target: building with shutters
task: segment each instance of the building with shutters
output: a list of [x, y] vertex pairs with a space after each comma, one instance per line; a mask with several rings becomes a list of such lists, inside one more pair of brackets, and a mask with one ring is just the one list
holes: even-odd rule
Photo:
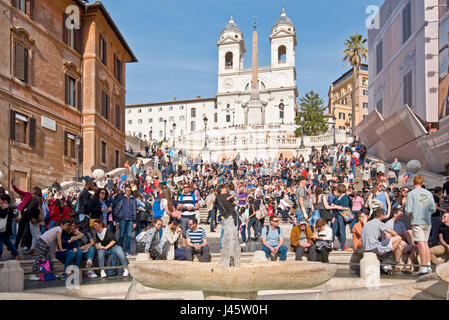
[[[124, 127], [125, 81], [125, 64], [137, 60], [101, 1], [90, 4], [77, 0], [54, 1], [50, 0], [0, 0], [0, 11], [2, 15], [0, 22], [0, 42], [2, 46], [0, 53], [0, 109], [3, 115], [0, 119], [0, 149], [0, 170], [6, 175], [1, 184], [6, 185], [14, 175], [18, 186], [26, 190], [35, 185], [46, 186], [51, 184], [54, 178], [63, 181], [72, 180], [76, 174], [78, 157], [79, 176], [90, 175], [93, 169], [99, 168], [109, 171], [124, 162], [125, 134]], [[80, 137], [80, 148], [76, 146], [76, 138]]]
[[[335, 116], [336, 122], [336, 129], [349, 131], [351, 129], [352, 121], [353, 72], [353, 69], [351, 68], [335, 81], [334, 81], [329, 89], [328, 98], [328, 106], [329, 114]], [[356, 74], [356, 83], [355, 98], [356, 102], [355, 109], [355, 123], [356, 125], [368, 116], [368, 64], [362, 64], [359, 68]]]

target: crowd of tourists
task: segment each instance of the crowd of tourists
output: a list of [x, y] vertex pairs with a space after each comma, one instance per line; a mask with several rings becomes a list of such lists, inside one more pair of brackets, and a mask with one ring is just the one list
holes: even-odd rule
[[[119, 269], [109, 268], [93, 271], [92, 267], [120, 267], [122, 276], [128, 276], [128, 257], [137, 253], [146, 253], [152, 260], [192, 260], [198, 255], [201, 262], [211, 261], [211, 252], [206, 232], [214, 232], [224, 219], [233, 219], [243, 250], [249, 242], [260, 242], [267, 258], [279, 256], [280, 261], [286, 261], [289, 250], [295, 253], [295, 259], [301, 261], [306, 255], [309, 260], [328, 263], [331, 251], [375, 252], [383, 263], [384, 272], [430, 273], [433, 265], [449, 260], [449, 180], [442, 186], [427, 191], [424, 179], [409, 172], [401, 175], [401, 164], [397, 159], [388, 167], [381, 161], [367, 160], [365, 146], [356, 137], [353, 143], [334, 147], [313, 148], [309, 154], [296, 157], [284, 157], [281, 153], [278, 158], [248, 161], [237, 154], [233, 160], [211, 163], [189, 158], [183, 160], [182, 153], [165, 152], [155, 148], [147, 149], [145, 155], [153, 160], [147, 168], [141, 160], [134, 163], [125, 162], [126, 172], [115, 178], [107, 176], [99, 182], [87, 177], [84, 189], [63, 193], [60, 184], [55, 180], [52, 186], [44, 191], [35, 186], [30, 192], [19, 189], [12, 179], [10, 191], [0, 187], [0, 258], [5, 245], [15, 259], [21, 260], [24, 254], [34, 256], [32, 281], [45, 279], [41, 271], [51, 271], [52, 252], [64, 265], [64, 271], [71, 265], [86, 269], [89, 277], [111, 277], [119, 274]], [[200, 208], [208, 212], [206, 225], [200, 225]], [[347, 238], [347, 227], [352, 234], [352, 243]], [[285, 236], [289, 236], [290, 248], [286, 247]], [[399, 266], [404, 255], [407, 266]], [[63, 280], [68, 276], [65, 272], [60, 275]], [[281, 222], [292, 227], [280, 227]], [[221, 227], [220, 248], [223, 231]], [[411, 265], [421, 265], [417, 269]]]

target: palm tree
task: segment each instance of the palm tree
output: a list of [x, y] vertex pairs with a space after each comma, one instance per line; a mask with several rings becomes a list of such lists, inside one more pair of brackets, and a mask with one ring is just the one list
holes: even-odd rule
[[343, 53], [344, 57], [344, 61], [348, 61], [353, 67], [353, 73], [352, 108], [352, 136], [355, 132], [355, 94], [357, 88], [356, 84], [357, 72], [362, 62], [362, 60], [366, 60], [368, 56], [368, 50], [364, 45], [368, 40], [359, 34], [349, 36], [351, 37], [344, 42], [346, 47]]

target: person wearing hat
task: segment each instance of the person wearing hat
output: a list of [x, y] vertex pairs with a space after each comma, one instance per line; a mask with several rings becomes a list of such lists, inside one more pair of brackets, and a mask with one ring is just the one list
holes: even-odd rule
[[302, 256], [305, 252], [309, 252], [309, 261], [316, 261], [316, 251], [313, 238], [313, 233], [305, 219], [301, 219], [298, 226], [296, 225], [292, 228], [290, 236], [291, 249], [296, 253], [295, 261], [302, 261]]

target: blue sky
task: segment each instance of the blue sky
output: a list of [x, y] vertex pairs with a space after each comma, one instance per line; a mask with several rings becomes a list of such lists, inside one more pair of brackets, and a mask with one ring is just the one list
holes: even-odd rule
[[270, 65], [270, 46], [269, 37], [271, 29], [283, 8], [295, 24], [298, 42], [296, 49], [296, 63], [298, 92], [300, 96], [311, 90], [317, 91], [327, 105], [327, 95], [330, 84], [351, 67], [342, 61], [344, 42], [351, 34], [360, 33], [367, 37], [365, 22], [369, 14], [364, 12], [369, 5], [381, 6], [384, 0], [229, 0], [225, 1], [211, 0], [102, 0], [104, 4], [139, 61], [127, 65], [126, 83], [127, 87], [127, 104], [167, 101], [176, 96], [178, 100], [195, 98], [196, 96], [213, 97], [217, 89], [218, 52], [216, 44], [219, 34], [227, 23], [231, 14], [243, 33], [247, 50], [244, 62], [245, 68], [251, 66], [252, 21], [257, 17], [259, 44], [259, 66]]

